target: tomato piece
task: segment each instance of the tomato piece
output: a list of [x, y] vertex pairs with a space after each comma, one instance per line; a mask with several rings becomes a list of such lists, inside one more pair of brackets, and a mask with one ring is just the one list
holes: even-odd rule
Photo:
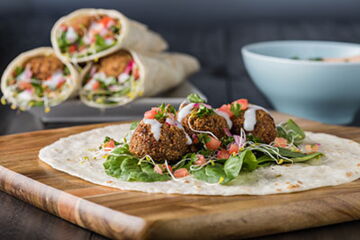
[[104, 27], [108, 27], [109, 23], [113, 20], [111, 19], [113, 18], [107, 16], [103, 17], [100, 21], [100, 22]]
[[162, 164], [162, 168], [165, 172], [166, 170], [167, 172], [169, 170], [172, 174], [173, 170], [172, 167], [169, 165], [168, 164], [168, 170], [167, 169], [166, 168], [166, 164]]
[[134, 78], [135, 80], [139, 79], [140, 75], [139, 68], [136, 68], [134, 71]]
[[104, 151], [111, 151], [114, 147], [115, 149], [115, 143], [113, 139], [112, 139], [107, 142], [103, 144]]
[[21, 90], [26, 90], [24, 89], [29, 90], [33, 88], [33, 87], [31, 83], [29, 82], [20, 82], [19, 81], [18, 86]]
[[154, 107], [150, 110], [145, 112], [144, 114], [144, 118], [147, 119], [155, 119], [156, 113], [157, 115], [160, 110], [159, 108]]
[[218, 151], [217, 154], [217, 159], [228, 159], [230, 157], [230, 153], [226, 150], [224, 149], [222, 149]]
[[287, 147], [288, 143], [287, 139], [280, 137], [276, 137], [274, 141], [274, 146], [277, 147], [283, 147], [283, 148]]
[[182, 178], [188, 176], [189, 174], [188, 170], [185, 168], [179, 168], [181, 169], [177, 169], [174, 173], [174, 176], [177, 178]]
[[62, 81], [61, 79], [60, 83], [59, 81], [56, 87], [58, 89], [62, 87], [66, 81], [64, 78]]
[[229, 104], [225, 104], [223, 105], [219, 108], [218, 109], [218, 110], [223, 112], [229, 115], [229, 117], [232, 117], [234, 115], [232, 111], [231, 110], [231, 105]]
[[69, 53], [73, 53], [77, 51], [77, 46], [76, 45], [72, 45], [68, 47], [68, 49]]
[[96, 89], [100, 88], [100, 83], [97, 81], [95, 81], [92, 85], [92, 89], [94, 90], [98, 90]]
[[228, 146], [228, 150], [229, 154], [238, 153], [239, 151], [239, 145], [235, 143], [233, 143]]
[[196, 155], [197, 159], [195, 162], [195, 166], [196, 165], [200, 166], [205, 164], [206, 162], [206, 161], [205, 157], [201, 154], [198, 154]]
[[207, 149], [212, 150], [216, 150], [220, 147], [221, 143], [222, 142], [217, 139], [213, 137], [209, 137], [210, 139], [205, 145]]
[[241, 105], [241, 109], [240, 107], [241, 110], [246, 110], [248, 108], [248, 104], [249, 104], [247, 99], [239, 99], [235, 101], [234, 100], [234, 104], [235, 102]]

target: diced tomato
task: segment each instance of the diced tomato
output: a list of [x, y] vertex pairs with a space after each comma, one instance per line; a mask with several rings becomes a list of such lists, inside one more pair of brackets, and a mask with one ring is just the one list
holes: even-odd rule
[[239, 145], [235, 143], [233, 143], [228, 146], [228, 150], [229, 154], [238, 153], [239, 151]]
[[59, 89], [63, 86], [66, 81], [64, 78], [62, 81], [58, 82], [57, 86], [55, 87], [58, 89]]
[[196, 155], [197, 159], [195, 162], [195, 166], [196, 165], [200, 166], [205, 164], [206, 162], [206, 161], [205, 157], [201, 154], [198, 154]]
[[95, 81], [92, 85], [92, 89], [94, 90], [98, 90], [96, 89], [100, 88], [100, 83], [97, 81]]
[[230, 153], [226, 150], [224, 149], [222, 149], [218, 151], [217, 154], [217, 159], [228, 159], [230, 157]]
[[241, 110], [246, 110], [248, 107], [248, 100], [246, 99], [239, 99], [233, 102], [234, 104], [235, 102], [241, 105], [241, 109], [240, 107]]
[[104, 27], [108, 27], [109, 23], [113, 20], [111, 17], [106, 16], [104, 17], [100, 20], [100, 22]]
[[166, 168], [166, 164], [162, 164], [162, 169], [166, 171], [168, 171], [169, 170], [171, 172], [173, 172], [173, 170], [171, 166], [169, 164], [168, 166], [168, 170]]
[[147, 119], [154, 119], [156, 115], [161, 110], [158, 108], [153, 108], [150, 110], [145, 112], [144, 114], [144, 118]]
[[23, 81], [18, 83], [18, 87], [22, 90], [29, 90], [33, 88], [32, 84], [29, 82], [25, 82]]
[[308, 144], [306, 145], [305, 146], [305, 151], [308, 153], [314, 153], [319, 151], [319, 144]]
[[157, 163], [154, 168], [154, 171], [159, 174], [162, 175], [163, 173], [162, 169]]
[[135, 68], [134, 72], [134, 76], [135, 80], [139, 79], [140, 75], [139, 70], [139, 68]]
[[182, 178], [188, 176], [189, 174], [188, 170], [185, 168], [179, 168], [181, 169], [177, 169], [174, 173], [174, 176], [177, 178]]
[[70, 47], [69, 45], [68, 51], [71, 53], [73, 53], [77, 51], [77, 46], [75, 45], [71, 45]]
[[110, 140], [107, 142], [103, 144], [104, 151], [111, 151], [114, 147], [115, 149], [115, 144], [114, 140], [110, 139], [112, 140]]
[[229, 115], [229, 117], [232, 117], [233, 116], [233, 112], [231, 110], [231, 105], [229, 104], [225, 104], [223, 105], [219, 108], [218, 109], [218, 110], [223, 112]]
[[209, 143], [208, 141], [205, 145], [207, 149], [212, 150], [217, 150], [220, 146], [221, 145], [221, 141], [220, 141], [217, 139], [213, 137], [208, 137], [210, 138]]
[[274, 141], [274, 146], [277, 147], [287, 147], [288, 143], [287, 139], [280, 137], [276, 137]]

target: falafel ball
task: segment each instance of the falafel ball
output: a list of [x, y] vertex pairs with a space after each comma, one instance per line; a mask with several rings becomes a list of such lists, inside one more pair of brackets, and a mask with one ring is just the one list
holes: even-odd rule
[[[276, 138], [277, 134], [276, 126], [272, 117], [270, 114], [263, 110], [259, 109], [260, 110], [256, 110], [256, 123], [253, 131], [246, 133], [250, 133], [254, 136], [260, 139], [262, 142], [267, 143], [271, 143]], [[244, 111], [242, 111], [238, 117], [234, 116], [230, 117], [233, 123], [232, 132], [235, 134], [239, 134], [244, 123]]]
[[[217, 138], [221, 138], [225, 136], [225, 133], [224, 128], [228, 128], [227, 121], [223, 117], [219, 115], [214, 112], [208, 115], [202, 116], [201, 117], [195, 114], [194, 113], [195, 109], [185, 117], [181, 122], [186, 132], [191, 136], [194, 134], [199, 134], [191, 130], [191, 128], [195, 130], [202, 131], [207, 131], [213, 133]], [[190, 122], [190, 127], [189, 125]]]
[[117, 77], [122, 73], [124, 72], [127, 66], [132, 59], [132, 57], [129, 52], [128, 52], [124, 50], [119, 50], [119, 51], [108, 56], [104, 57], [99, 60], [99, 67], [98, 71], [100, 72], [104, 72], [107, 76]]
[[58, 58], [52, 55], [48, 56], [37, 56], [29, 59], [29, 60], [24, 64], [29, 66], [32, 72], [34, 77], [41, 80], [45, 80], [51, 76], [54, 73], [59, 70], [63, 69], [64, 65]]
[[160, 137], [158, 141], [155, 139], [154, 135], [151, 130], [151, 125], [145, 123], [141, 121], [132, 136], [130, 142], [130, 152], [140, 158], [148, 155], [152, 157], [154, 161], [159, 162], [163, 162], [166, 160], [171, 161], [175, 161], [181, 159], [183, 155], [189, 152], [189, 146], [187, 143], [187, 138], [185, 133], [183, 129], [181, 129], [174, 125], [170, 125], [166, 123], [162, 123]]

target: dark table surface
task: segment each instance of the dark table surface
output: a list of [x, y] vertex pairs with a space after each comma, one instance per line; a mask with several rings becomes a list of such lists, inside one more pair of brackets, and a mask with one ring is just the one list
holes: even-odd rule
[[[313, 39], [360, 42], [360, 21], [337, 20], [281, 21], [270, 20], [266, 21], [244, 21], [224, 27], [214, 25], [210, 28], [191, 26], [186, 30], [182, 28], [165, 27], [156, 29], [169, 41], [172, 50], [187, 52], [199, 58], [202, 65], [202, 71], [190, 78], [191, 82], [203, 91], [208, 97], [211, 104], [217, 105], [241, 97], [248, 98], [251, 102], [271, 108], [271, 105], [263, 94], [259, 92], [247, 75], [242, 63], [240, 50], [243, 45], [257, 41], [284, 39]], [[74, 225], [14, 198], [0, 191], [0, 239], [106, 239], [100, 235]], [[0, 35], [3, 36], [4, 32], [8, 33], [8, 38], [0, 38], [0, 51], [2, 55], [0, 59], [0, 72], [4, 69], [7, 63], [20, 52], [43, 45], [49, 45], [48, 34], [54, 21], [59, 15], [46, 15], [35, 18], [22, 15], [17, 16], [23, 23], [21, 34], [9, 17], [0, 14], [0, 21], [4, 23], [0, 25]], [[359, 239], [360, 231], [360, 221], [329, 226], [264, 237], [259, 239]], [[64, 126], [68, 126], [69, 124], [44, 125], [29, 113], [19, 113], [12, 111], [6, 106], [1, 106], [0, 111], [0, 135]], [[360, 111], [355, 120], [349, 125], [360, 126]]]

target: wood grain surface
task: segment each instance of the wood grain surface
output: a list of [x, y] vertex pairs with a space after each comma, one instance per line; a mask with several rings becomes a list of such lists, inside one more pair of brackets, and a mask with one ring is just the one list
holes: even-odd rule
[[[130, 191], [126, 191], [95, 185], [53, 169], [38, 159], [38, 152], [40, 148], [53, 142], [62, 137], [94, 128], [104, 126], [109, 124], [92, 125], [34, 132], [0, 137], [0, 189], [20, 199], [78, 225], [111, 238], [124, 239], [168, 239], [201, 238], [215, 239], [224, 238], [250, 237], [276, 233], [360, 219], [360, 180], [350, 183], [333, 187], [329, 187], [297, 193], [262, 196], [234, 196], [228, 197], [206, 196], [192, 196], [157, 194], [152, 194]], [[332, 126], [306, 120], [298, 119], [299, 124], [307, 130], [318, 132], [325, 132], [360, 141], [360, 128]], [[286, 120], [288, 116], [282, 114], [274, 113], [275, 117], [278, 121]]]

